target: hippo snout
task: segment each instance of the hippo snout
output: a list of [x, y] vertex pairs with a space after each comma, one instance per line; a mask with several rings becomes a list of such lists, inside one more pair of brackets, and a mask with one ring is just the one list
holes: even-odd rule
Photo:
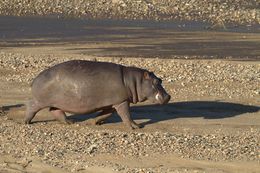
[[167, 104], [171, 98], [171, 96], [170, 95], [166, 93], [158, 92], [155, 97], [156, 99], [159, 103], [160, 104]]

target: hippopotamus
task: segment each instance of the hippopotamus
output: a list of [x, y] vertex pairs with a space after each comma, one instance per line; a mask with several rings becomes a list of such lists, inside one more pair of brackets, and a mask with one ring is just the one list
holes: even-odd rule
[[135, 67], [129, 67], [113, 63], [82, 60], [73, 60], [61, 63], [42, 71], [33, 81], [31, 87], [32, 99], [28, 101], [26, 110], [25, 123], [29, 124], [39, 110], [47, 107], [57, 120], [66, 123], [72, 123], [66, 116], [65, 112], [76, 114], [84, 114], [96, 112], [100, 112], [99, 113], [95, 120], [95, 124], [99, 124], [111, 115], [115, 110], [124, 123], [131, 129], [139, 128], [142, 126], [132, 121], [129, 110], [130, 103], [145, 102], [143, 101], [149, 100], [154, 103], [163, 104], [168, 103], [171, 97], [162, 86], [162, 80], [156, 76], [154, 73], [147, 70]]

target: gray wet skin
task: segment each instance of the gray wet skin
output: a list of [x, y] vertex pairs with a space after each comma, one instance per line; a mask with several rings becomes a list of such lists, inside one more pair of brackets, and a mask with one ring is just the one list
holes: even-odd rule
[[112, 63], [104, 62], [96, 62], [80, 60], [72, 60], [54, 66], [41, 72], [34, 80], [32, 84], [32, 100], [28, 100], [25, 121], [28, 125], [39, 110], [49, 107], [50, 112], [55, 116], [57, 120], [68, 123], [72, 123], [66, 118], [65, 112], [68, 112], [77, 114], [90, 113], [100, 111], [100, 112], [95, 120], [95, 124], [100, 124], [115, 111], [116, 111], [126, 125], [131, 129], [140, 128], [141, 126], [133, 121], [130, 116], [129, 107], [130, 103], [135, 103], [149, 100], [155, 103], [164, 104], [168, 103], [170, 99], [170, 96], [161, 85], [162, 81], [151, 72], [146, 70], [134, 67], [128, 67]]

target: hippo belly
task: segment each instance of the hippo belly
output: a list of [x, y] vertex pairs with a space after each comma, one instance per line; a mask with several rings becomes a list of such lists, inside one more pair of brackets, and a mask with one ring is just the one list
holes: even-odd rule
[[121, 70], [121, 66], [115, 64], [84, 61], [76, 60], [78, 61], [69, 61], [69, 62], [60, 64], [42, 72], [36, 78], [33, 82], [32, 87], [32, 93], [35, 100], [44, 107], [53, 107], [58, 108], [66, 112], [79, 113], [86, 113], [96, 111], [102, 109], [106, 107], [112, 107], [112, 105], [120, 103], [127, 99], [127, 94], [125, 89]]

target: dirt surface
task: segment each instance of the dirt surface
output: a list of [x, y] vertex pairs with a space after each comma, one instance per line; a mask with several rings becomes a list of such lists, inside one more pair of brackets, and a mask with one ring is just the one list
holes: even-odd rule
[[[203, 55], [196, 55], [197, 59], [190, 59], [193, 55], [172, 55], [184, 59], [156, 58], [143, 58], [132, 56], [107, 56], [103, 54], [80, 53], [73, 50], [77, 47], [86, 49], [98, 47], [115, 46], [113, 42], [100, 42], [94, 35], [92, 42], [81, 42], [77, 37], [71, 36], [72, 42], [60, 39], [62, 44], [55, 45], [55, 41], [44, 45], [38, 44], [41, 39], [37, 37], [26, 41], [27, 36], [22, 35], [23, 39], [18, 38], [13, 31], [15, 38], [1, 39], [0, 56], [0, 116], [0, 172], [79, 172], [86, 173], [99, 172], [108, 173], [112, 172], [129, 173], [176, 173], [180, 172], [215, 173], [260, 172], [260, 76], [260, 64], [257, 60], [259, 49], [244, 42], [244, 47], [248, 47], [255, 55], [256, 59], [203, 59]], [[33, 125], [24, 125], [22, 121], [25, 108], [23, 104], [30, 98], [30, 81], [42, 70], [52, 65], [71, 59], [82, 59], [113, 62], [125, 65], [130, 65], [148, 69], [162, 78], [164, 87], [172, 96], [170, 103], [164, 106], [154, 105], [148, 102], [132, 106], [131, 113], [136, 122], [144, 124], [144, 128], [132, 131], [126, 129], [117, 115], [113, 115], [106, 123], [100, 126], [91, 125], [92, 119], [96, 115], [69, 115], [76, 123], [72, 125], [66, 125], [58, 123], [49, 114], [47, 110], [42, 111], [35, 117]], [[237, 34], [242, 37], [243, 33], [237, 33], [227, 38], [232, 46]], [[255, 43], [259, 43], [259, 34], [255, 33], [251, 38]], [[153, 42], [147, 38], [142, 40], [144, 45]], [[125, 42], [129, 43], [133, 40], [124, 37]], [[19, 47], [14, 45], [20, 43]], [[120, 43], [116, 46], [120, 48]]]

